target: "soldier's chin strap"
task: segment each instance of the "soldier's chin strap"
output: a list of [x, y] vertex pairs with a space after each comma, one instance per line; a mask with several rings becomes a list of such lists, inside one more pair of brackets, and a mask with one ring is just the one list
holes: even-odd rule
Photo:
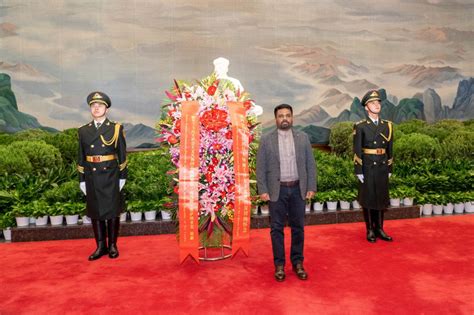
[[116, 123], [115, 126], [114, 134], [112, 138], [111, 139], [107, 141], [103, 136], [104, 135], [100, 135], [100, 137], [102, 141], [105, 145], [109, 146], [113, 144], [114, 144], [115, 148], [117, 147], [119, 135], [120, 126], [122, 126], [118, 123]]

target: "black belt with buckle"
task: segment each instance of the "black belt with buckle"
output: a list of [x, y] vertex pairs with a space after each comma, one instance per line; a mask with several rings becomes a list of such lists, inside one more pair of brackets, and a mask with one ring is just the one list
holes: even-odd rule
[[292, 181], [280, 182], [280, 185], [286, 187], [293, 187], [298, 185], [299, 184], [299, 180], [294, 180], [296, 181]]

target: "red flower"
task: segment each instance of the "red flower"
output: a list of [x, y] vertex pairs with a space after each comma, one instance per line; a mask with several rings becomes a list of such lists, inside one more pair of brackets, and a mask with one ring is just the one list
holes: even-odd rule
[[207, 172], [209, 173], [206, 173], [205, 178], [206, 176], [206, 181], [209, 183], [213, 182], [212, 181], [212, 176], [211, 172]]
[[213, 157], [212, 160], [213, 165], [217, 165], [218, 163], [218, 159], [215, 157]]
[[177, 194], [179, 194], [179, 187], [180, 186], [176, 185], [173, 190], [175, 190], [173, 191]]
[[228, 140], [232, 139], [232, 131], [230, 130], [228, 131], [227, 131], [225, 135], [226, 139], [230, 139]]
[[213, 85], [209, 87], [208, 86], [207, 93], [211, 96], [213, 96], [215, 93], [217, 89], [217, 87]]
[[179, 119], [180, 120], [176, 120], [175, 125], [175, 129], [179, 131], [180, 131], [181, 124], [181, 120]]
[[223, 110], [217, 109], [212, 109], [205, 112], [204, 113], [201, 118], [201, 122], [206, 129], [217, 132], [218, 131], [228, 125], [227, 120], [227, 112]]
[[222, 145], [218, 143], [216, 143], [212, 145], [212, 148], [217, 151], [219, 151], [222, 147]]
[[168, 142], [173, 145], [177, 143], [178, 142], [176, 137], [174, 135], [170, 135], [168, 138]]
[[245, 110], [246, 108], [246, 112], [247, 111], [251, 108], [253, 101], [251, 100], [247, 100], [243, 103]]

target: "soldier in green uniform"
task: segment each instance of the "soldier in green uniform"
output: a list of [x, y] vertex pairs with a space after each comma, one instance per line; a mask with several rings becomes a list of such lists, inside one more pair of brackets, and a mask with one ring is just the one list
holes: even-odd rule
[[87, 215], [91, 217], [97, 249], [89, 256], [89, 260], [95, 260], [107, 254], [112, 258], [117, 258], [119, 254], [117, 244], [120, 222], [119, 217], [124, 204], [123, 196], [120, 192], [125, 184], [127, 173], [126, 144], [123, 128], [121, 124], [108, 120], [106, 115], [111, 105], [111, 99], [103, 92], [93, 92], [86, 98], [93, 120], [89, 123], [80, 127], [78, 131], [79, 139], [78, 169], [80, 177], [80, 188], [86, 196]]
[[353, 131], [353, 142], [355, 173], [359, 180], [359, 187], [358, 200], [362, 207], [367, 231], [367, 240], [370, 242], [375, 242], [377, 237], [385, 241], [392, 241], [392, 237], [388, 236], [383, 230], [384, 212], [389, 204], [389, 180], [392, 170], [393, 154], [392, 156], [393, 136], [393, 126], [392, 122], [386, 120], [380, 119], [379, 115], [381, 110], [380, 95], [377, 90], [371, 90], [364, 95], [361, 102], [367, 112], [367, 118], [355, 124]]

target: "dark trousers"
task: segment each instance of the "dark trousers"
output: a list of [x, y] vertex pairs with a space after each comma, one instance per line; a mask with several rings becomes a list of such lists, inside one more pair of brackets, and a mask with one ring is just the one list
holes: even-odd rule
[[289, 225], [291, 228], [291, 248], [290, 259], [292, 264], [302, 263], [304, 259], [303, 253], [304, 243], [304, 229], [305, 201], [301, 197], [299, 185], [291, 187], [280, 186], [279, 200], [275, 202], [269, 201], [269, 207], [271, 219], [271, 236], [274, 261], [275, 266], [285, 265], [284, 229], [287, 216]]

